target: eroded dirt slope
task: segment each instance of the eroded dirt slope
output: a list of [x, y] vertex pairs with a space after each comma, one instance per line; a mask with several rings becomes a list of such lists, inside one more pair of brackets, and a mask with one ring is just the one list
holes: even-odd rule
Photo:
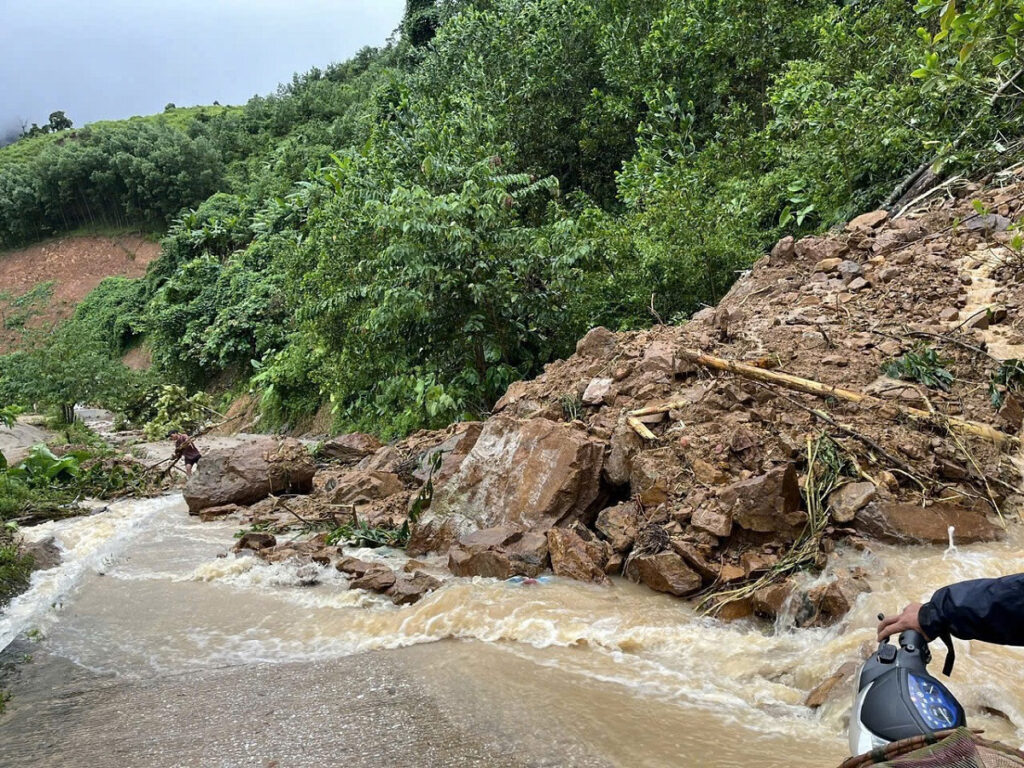
[[[73, 236], [54, 239], [22, 249], [0, 253], [0, 354], [11, 351], [22, 341], [22, 328], [47, 329], [70, 316], [76, 307], [104, 278], [113, 276], [140, 277], [145, 274], [148, 265], [160, 255], [160, 245], [139, 234], [128, 234], [116, 236]], [[52, 281], [52, 288], [41, 300], [30, 304], [21, 297]]]

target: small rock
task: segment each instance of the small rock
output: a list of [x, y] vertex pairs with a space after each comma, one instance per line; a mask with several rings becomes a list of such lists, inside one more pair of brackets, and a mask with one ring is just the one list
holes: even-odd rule
[[377, 592], [386, 592], [396, 583], [397, 577], [393, 570], [383, 564], [375, 563], [362, 575], [354, 578], [349, 583], [349, 588], [357, 588]]
[[854, 482], [845, 484], [833, 491], [828, 497], [828, 504], [831, 509], [832, 518], [835, 522], [844, 524], [853, 521], [858, 511], [868, 503], [874, 500], [876, 496], [875, 486], [870, 482]]
[[338, 571], [347, 575], [355, 577], [360, 577], [366, 574], [372, 568], [374, 564], [352, 557], [343, 557], [335, 566]]
[[583, 357], [600, 358], [610, 357], [614, 352], [617, 341], [616, 335], [608, 329], [599, 326], [592, 329], [577, 343], [576, 354]]
[[979, 311], [976, 312], [964, 322], [962, 327], [966, 329], [981, 330], [987, 330], [990, 325], [990, 317], [988, 311]]
[[1011, 432], [1016, 433], [1020, 431], [1024, 420], [1024, 407], [1018, 397], [1012, 393], [1005, 393], [1003, 403], [998, 413], [998, 418], [1004, 428]]
[[710, 562], [696, 545], [687, 540], [673, 539], [671, 545], [674, 551], [681, 556], [686, 564], [700, 575], [704, 581], [712, 582], [719, 579], [722, 569], [717, 564]]
[[804, 262], [817, 262], [829, 258], [843, 258], [849, 250], [848, 246], [839, 240], [831, 237], [805, 237], [795, 243], [795, 252], [798, 259]]
[[608, 541], [615, 552], [622, 553], [627, 552], [632, 546], [636, 538], [638, 530], [638, 512], [635, 502], [626, 502], [604, 509], [598, 514], [594, 528]]
[[609, 378], [595, 378], [590, 381], [583, 394], [582, 401], [585, 405], [600, 405], [604, 403], [611, 392], [613, 384], [613, 379]]
[[904, 349], [903, 345], [899, 342], [893, 339], [886, 339], [877, 345], [877, 350], [887, 357], [894, 357], [900, 355]]
[[763, 553], [748, 551], [742, 553], [740, 557], [740, 566], [744, 573], [745, 578], [749, 578], [756, 574], [763, 573], [769, 570], [777, 563], [779, 558], [776, 556]]
[[807, 595], [807, 603], [808, 611], [800, 616], [799, 625], [818, 627], [829, 626], [836, 623], [849, 612], [858, 595], [871, 591], [862, 574], [853, 574], [845, 571], [839, 573], [835, 579], [827, 584], [812, 589]]
[[350, 433], [329, 439], [320, 445], [318, 452], [321, 456], [345, 463], [354, 463], [374, 453], [382, 447], [382, 443], [374, 436], [364, 433]]
[[236, 546], [236, 550], [243, 550], [247, 549], [257, 551], [270, 548], [276, 546], [276, 539], [274, 535], [263, 532], [247, 532], [240, 537]]
[[732, 564], [726, 564], [721, 567], [719, 577], [723, 583], [731, 583], [745, 579], [747, 576], [744, 568], [740, 566]]
[[858, 263], [848, 259], [841, 261], [836, 268], [843, 278], [848, 283], [855, 278], [863, 274], [863, 267]]
[[653, 590], [679, 596], [684, 596], [699, 590], [702, 584], [701, 576], [689, 568], [678, 554], [666, 551], [656, 554], [637, 557], [630, 560], [626, 572], [627, 578], [646, 585]]
[[210, 522], [226, 516], [240, 512], [245, 508], [236, 504], [227, 504], [203, 509], [199, 512], [200, 522]]
[[699, 458], [693, 460], [691, 465], [696, 479], [699, 483], [710, 486], [726, 484], [730, 478], [726, 473], [707, 462]]
[[731, 534], [733, 526], [733, 517], [731, 512], [722, 510], [716, 502], [712, 501], [703, 505], [694, 512], [690, 523], [695, 529], [704, 531], [718, 537], [727, 537]]
[[899, 276], [902, 270], [898, 267], [892, 266], [886, 267], [879, 270], [877, 274], [877, 278], [879, 282], [886, 283], [890, 282]]
[[955, 322], [959, 317], [959, 310], [954, 307], [947, 307], [940, 312], [938, 317], [941, 322]]
[[870, 287], [870, 283], [862, 277], [856, 277], [849, 282], [848, 287], [850, 291], [860, 291]]
[[843, 261], [841, 258], [826, 258], [819, 261], [814, 267], [814, 272], [829, 273], [838, 270]]
[[754, 612], [752, 598], [744, 598], [736, 600], [731, 600], [721, 605], [715, 613], [716, 618], [726, 622], [739, 620], [750, 617]]
[[800, 509], [801, 497], [795, 468], [789, 463], [761, 475], [732, 484], [719, 493], [719, 498], [724, 509], [731, 510], [734, 522], [747, 530], [762, 532], [771, 532], [791, 534], [806, 522], [806, 517]]
[[790, 236], [786, 236], [778, 241], [771, 251], [770, 256], [770, 262], [771, 266], [779, 266], [791, 262], [795, 255], [794, 237]]
[[658, 340], [650, 344], [644, 352], [643, 356], [636, 369], [656, 380], [668, 381], [674, 376], [676, 359], [673, 346], [667, 341]]
[[968, 231], [989, 232], [1002, 232], [1007, 230], [1011, 226], [1012, 221], [1006, 217], [998, 214], [986, 214], [969, 218], [964, 221], [963, 225]]
[[794, 588], [792, 582], [788, 580], [778, 583], [769, 585], [758, 590], [752, 595], [754, 612], [758, 615], [773, 619], [780, 615]]
[[33, 570], [48, 570], [60, 564], [62, 560], [61, 550], [58, 546], [54, 537], [50, 536], [40, 541], [24, 545], [22, 549], [22, 553], [31, 557]]
[[557, 575], [581, 581], [602, 584], [610, 583], [603, 569], [608, 557], [601, 558], [599, 548], [590, 546], [578, 534], [563, 528], [551, 528], [547, 534], [547, 541], [552, 563], [552, 571]]
[[427, 594], [439, 588], [443, 584], [439, 580], [421, 571], [417, 571], [411, 576], [402, 576], [396, 579], [395, 583], [388, 589], [386, 593], [395, 605], [408, 605], [417, 602]]
[[857, 672], [859, 665], [855, 662], [850, 661], [844, 663], [837, 671], [811, 691], [805, 700], [805, 706], [814, 709], [819, 708], [828, 701], [833, 691], [839, 688], [845, 688]]
[[846, 231], [851, 232], [874, 230], [888, 219], [888, 212], [882, 209], [877, 210], [862, 214], [851, 220], [846, 226]]

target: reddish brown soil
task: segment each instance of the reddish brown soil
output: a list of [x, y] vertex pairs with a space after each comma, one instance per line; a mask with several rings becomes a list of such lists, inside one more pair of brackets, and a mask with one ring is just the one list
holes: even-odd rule
[[[76, 307], [104, 278], [113, 276], [140, 277], [144, 275], [149, 264], [160, 255], [160, 246], [139, 234], [112, 236], [76, 236], [53, 239], [27, 248], [0, 254], [0, 293], [17, 298], [41, 283], [55, 281], [51, 297], [27, 323], [30, 329], [47, 329], [70, 316]], [[23, 340], [20, 329], [9, 329], [0, 325], [0, 353], [9, 352]], [[0, 315], [6, 315], [11, 309], [10, 300], [0, 299]]]

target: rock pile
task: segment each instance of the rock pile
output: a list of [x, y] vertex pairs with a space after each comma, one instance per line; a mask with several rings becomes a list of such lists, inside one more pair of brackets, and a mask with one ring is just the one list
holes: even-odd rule
[[[530, 577], [550, 568], [555, 574], [602, 585], [617, 574], [672, 595], [685, 596], [732, 589], [783, 567], [793, 544], [806, 541], [808, 443], [826, 433], [846, 459], [835, 490], [823, 502], [829, 518], [814, 544], [810, 566], [820, 571], [838, 545], [870, 546], [870, 541], [946, 543], [952, 525], [958, 542], [994, 539], [1002, 532], [993, 512], [1014, 510], [1020, 473], [1013, 466], [1023, 414], [1015, 384], [1003, 382], [1004, 405], [997, 413], [984, 386], [1004, 358], [1024, 355], [1019, 309], [1024, 303], [1024, 279], [1015, 276], [981, 294], [971, 289], [1018, 257], [1002, 220], [1021, 214], [1024, 186], [1015, 183], [993, 191], [970, 187], [896, 220], [880, 210], [853, 219], [841, 234], [781, 241], [740, 279], [717, 307], [703, 310], [682, 326], [619, 334], [597, 327], [580, 340], [572, 357], [549, 365], [538, 379], [514, 383], [484, 423], [460, 424], [383, 447], [366, 435], [346, 435], [326, 442], [321, 453], [340, 462], [316, 473], [313, 495], [288, 511], [263, 501], [246, 513], [255, 521], [352, 520], [396, 530], [403, 524], [439, 450], [443, 456], [430, 506], [410, 530], [409, 555], [441, 554], [454, 576]], [[788, 604], [806, 625], [836, 622], [866, 585], [857, 574], [839, 574], [807, 593], [793, 594], [791, 582], [769, 583], [728, 612], [774, 615]], [[803, 378], [871, 396], [859, 402], [818, 397], [739, 374], [715, 372], [699, 362], [697, 352]], [[883, 377], [881, 367], [923, 343], [934, 345], [955, 377], [948, 389]], [[434, 579], [339, 562], [353, 583], [405, 600]], [[190, 494], [208, 504], [242, 503], [238, 493], [208, 493], [202, 472]], [[987, 424], [990, 432], [970, 434], [951, 426], [951, 418]], [[978, 197], [999, 218], [990, 220], [975, 212]], [[904, 419], [907, 406], [924, 410], [927, 418]]]

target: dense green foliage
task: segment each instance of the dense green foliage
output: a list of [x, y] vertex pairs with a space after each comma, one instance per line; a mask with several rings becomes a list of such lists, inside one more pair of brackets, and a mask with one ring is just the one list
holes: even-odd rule
[[58, 119], [63, 128], [37, 132], [0, 150], [0, 247], [16, 245], [82, 226], [137, 224], [160, 228], [184, 206], [198, 203], [225, 183], [224, 155], [214, 137], [218, 125], [229, 118], [226, 110], [211, 108], [204, 110], [186, 110], [185, 124], [166, 114], [150, 118], [94, 124], [74, 131]]
[[196, 114], [185, 126], [146, 122], [64, 132], [68, 138], [28, 152], [17, 144], [0, 151], [0, 238], [12, 242], [93, 218], [170, 223], [162, 257], [143, 281], [106, 282], [74, 321], [99, 334], [114, 354], [145, 336], [160, 375], [193, 390], [217, 385], [253, 388], [269, 425], [293, 424], [329, 400], [339, 428], [360, 427], [388, 436], [477, 414], [518, 377], [535, 374], [593, 324], [625, 329], [683, 317], [717, 298], [778, 236], [821, 230], [881, 203], [913, 169], [930, 160], [937, 172], [974, 172], [1011, 163], [1021, 153], [1020, 88], [1012, 81], [1024, 65], [1018, 7], [995, 0], [922, 0], [916, 8], [900, 0], [783, 3], [760, 0], [410, 0], [398, 42], [294, 79], [272, 95], [236, 108]]

